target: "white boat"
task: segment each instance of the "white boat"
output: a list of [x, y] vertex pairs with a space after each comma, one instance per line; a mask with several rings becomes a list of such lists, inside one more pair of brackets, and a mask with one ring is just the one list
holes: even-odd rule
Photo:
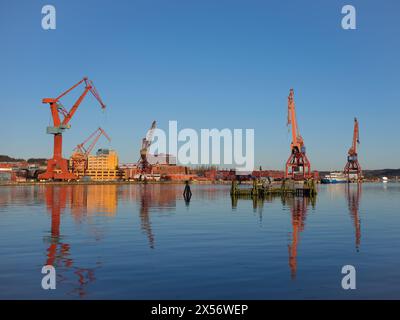
[[330, 174], [326, 175], [325, 176], [325, 177], [321, 179], [321, 183], [329, 184], [330, 183], [346, 183], [347, 181], [347, 176], [342, 172], [331, 172]]
[[388, 178], [387, 177], [383, 177], [382, 180], [383, 183], [387, 183], [388, 182]]

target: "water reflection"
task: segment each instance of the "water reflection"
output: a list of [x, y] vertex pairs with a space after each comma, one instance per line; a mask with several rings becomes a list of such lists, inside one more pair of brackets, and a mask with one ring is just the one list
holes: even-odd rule
[[[18, 188], [8, 188], [7, 192], [0, 190], [0, 213], [8, 212], [2, 208], [14, 205], [37, 206], [41, 215], [44, 203], [49, 215], [48, 236], [44, 238], [45, 248], [40, 249], [42, 263], [55, 266], [57, 270], [58, 283], [63, 283], [69, 290], [68, 294], [87, 298], [96, 281], [99, 271], [107, 257], [103, 256], [91, 258], [85, 256], [85, 241], [101, 242], [105, 238], [107, 224], [103, 221], [115, 221], [113, 232], [118, 233], [118, 228], [125, 230], [126, 225], [120, 226], [121, 219], [115, 217], [118, 211], [123, 218], [128, 217], [133, 224], [137, 222], [135, 229], [129, 231], [141, 240], [139, 244], [153, 250], [158, 249], [157, 255], [163, 252], [159, 242], [166, 230], [172, 234], [177, 226], [172, 226], [171, 219], [164, 225], [155, 223], [158, 217], [170, 217], [176, 213], [185, 215], [180, 211], [186, 204], [183, 194], [184, 185], [141, 184], [120, 186], [110, 185], [41, 186]], [[291, 223], [284, 232], [284, 237], [289, 231], [289, 239], [283, 242], [283, 263], [287, 266], [283, 271], [286, 279], [298, 277], [298, 258], [303, 252], [312, 249], [303, 247], [301, 252], [298, 250], [306, 228], [311, 233], [313, 225], [307, 217], [310, 209], [315, 207], [316, 198], [288, 196], [284, 197], [270, 195], [263, 198], [251, 198], [231, 197], [232, 210], [239, 211], [240, 219], [229, 219], [231, 212], [229, 202], [229, 186], [219, 186], [213, 185], [201, 186], [197, 185], [192, 188], [193, 196], [187, 208], [193, 216], [208, 211], [214, 214], [207, 216], [208, 221], [200, 220], [201, 235], [207, 241], [207, 232], [212, 232], [219, 228], [222, 218], [227, 227], [245, 219], [250, 219], [250, 229], [254, 222], [255, 218], [247, 213], [257, 213], [261, 222], [265, 211], [271, 214], [268, 222], [277, 226], [277, 233], [260, 233], [255, 236], [264, 237], [268, 241], [281, 231], [281, 219]], [[359, 209], [361, 200], [362, 188], [361, 184], [323, 186], [318, 208], [326, 208], [334, 202], [336, 211], [338, 203], [345, 215], [337, 215], [335, 211], [329, 218], [336, 222], [332, 227], [343, 228], [343, 224], [354, 225], [355, 249], [359, 251], [361, 243], [361, 226]], [[192, 235], [184, 233], [174, 237], [171, 241], [181, 241], [183, 236], [187, 236], [190, 242]], [[188, 250], [183, 250], [174, 254], [181, 255], [190, 255], [191, 247], [187, 246]], [[364, 186], [364, 198], [369, 187], [382, 190], [382, 186]], [[121, 239], [113, 238], [114, 244], [106, 243], [116, 247]], [[239, 235], [246, 239], [247, 235], [244, 231]], [[91, 248], [101, 248], [96, 242]], [[301, 260], [301, 264], [307, 265], [309, 261]], [[139, 261], [147, 256], [134, 257]], [[282, 209], [290, 215], [282, 215]], [[127, 262], [131, 257], [124, 256]], [[353, 247], [352, 237], [349, 245]], [[71, 224], [80, 228], [71, 228]], [[187, 221], [182, 220], [182, 227]], [[351, 226], [351, 237], [354, 230]], [[68, 214], [70, 219], [65, 219]]]
[[355, 184], [347, 184], [346, 189], [346, 193], [349, 211], [350, 215], [352, 219], [355, 231], [355, 247], [357, 251], [359, 251], [361, 239], [361, 226], [359, 214], [359, 206], [361, 197], [362, 189], [362, 185], [359, 183]]
[[[45, 189], [45, 200], [47, 209], [51, 216], [51, 223], [50, 238], [48, 237], [44, 239], [45, 243], [50, 243], [47, 252], [46, 265], [51, 265], [55, 267], [57, 271], [57, 282], [62, 283], [72, 283], [73, 289], [68, 294], [76, 294], [82, 298], [86, 296], [86, 287], [96, 279], [94, 274], [95, 270], [94, 268], [85, 268], [75, 265], [72, 257], [70, 244], [66, 243], [60, 231], [61, 227], [61, 215], [64, 211], [66, 207], [68, 198], [72, 209], [73, 207], [74, 209], [75, 201], [79, 200], [76, 204], [78, 208], [83, 208], [81, 201], [83, 197], [72, 197], [76, 190], [72, 193], [70, 187], [46, 186]], [[66, 271], [70, 270], [71, 269], [76, 277], [69, 280]], [[79, 188], [77, 189], [83, 192], [84, 189]], [[96, 263], [100, 266], [102, 264]]]
[[291, 213], [291, 219], [292, 229], [291, 238], [292, 236], [291, 244], [288, 245], [289, 262], [289, 266], [291, 274], [291, 278], [295, 280], [297, 273], [297, 251], [300, 238], [300, 233], [304, 231], [308, 207], [311, 204], [314, 210], [315, 206], [315, 198], [303, 197], [287, 197], [282, 199], [283, 205], [287, 205], [290, 209]]
[[231, 202], [232, 210], [237, 210], [238, 200], [243, 199], [251, 200], [254, 213], [258, 210], [260, 222], [262, 221], [262, 213], [264, 206], [264, 202], [271, 203], [280, 198], [283, 208], [288, 207], [291, 213], [291, 223], [292, 227], [291, 238], [291, 242], [288, 246], [289, 266], [292, 280], [296, 278], [297, 270], [297, 253], [300, 237], [300, 233], [304, 231], [308, 207], [311, 205], [313, 209], [315, 209], [316, 201], [316, 197], [309, 197], [303, 196], [299, 197], [290, 195], [268, 195], [264, 197], [242, 196], [231, 196]]

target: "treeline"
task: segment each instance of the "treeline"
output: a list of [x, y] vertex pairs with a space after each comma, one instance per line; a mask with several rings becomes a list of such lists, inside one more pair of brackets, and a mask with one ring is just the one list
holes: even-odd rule
[[0, 162], [21, 162], [25, 161], [31, 164], [38, 164], [42, 165], [46, 164], [47, 160], [48, 159], [42, 158], [30, 158], [26, 160], [21, 158], [14, 158], [10, 157], [7, 155], [0, 155]]

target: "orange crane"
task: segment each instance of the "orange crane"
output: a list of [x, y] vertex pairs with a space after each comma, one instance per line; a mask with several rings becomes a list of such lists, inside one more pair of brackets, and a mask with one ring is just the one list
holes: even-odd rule
[[288, 112], [287, 125], [291, 125], [292, 130], [292, 134], [291, 153], [289, 158], [286, 163], [285, 178], [291, 178], [296, 179], [300, 178], [305, 179], [311, 177], [311, 166], [309, 161], [306, 155], [306, 150], [303, 138], [300, 135], [296, 118], [295, 104], [294, 101], [294, 92], [291, 88], [288, 98]]
[[141, 174], [146, 174], [151, 173], [151, 165], [148, 161], [148, 152], [153, 139], [154, 132], [156, 128], [156, 121], [153, 121], [151, 126], [147, 133], [146, 137], [142, 139], [142, 146], [140, 152], [140, 158], [138, 162], [138, 167], [140, 171]]
[[[68, 170], [68, 163], [66, 159], [62, 158], [62, 134], [65, 129], [69, 129], [70, 125], [69, 123], [76, 111], [88, 92], [90, 91], [100, 104], [102, 109], [106, 107], [93, 84], [93, 82], [86, 77], [84, 78], [67, 90], [55, 98], [44, 98], [41, 102], [49, 104], [53, 121], [53, 126], [47, 127], [47, 134], [54, 134], [54, 142], [53, 157], [47, 161], [47, 171], [38, 176], [39, 180], [47, 180], [51, 179], [58, 180], [72, 180], [77, 179], [77, 176]], [[83, 92], [68, 112], [60, 102], [60, 99], [77, 87], [83, 83], [85, 84], [85, 88]]]
[[[73, 172], [79, 176], [84, 176], [87, 168], [87, 160], [89, 155], [95, 146], [101, 136], [104, 135], [110, 143], [111, 139], [107, 134], [101, 127], [100, 127], [92, 133], [88, 138], [81, 143], [76, 146], [73, 153], [71, 157]], [[85, 146], [91, 139], [93, 139], [89, 146], [86, 149]]]
[[348, 181], [350, 181], [350, 174], [356, 174], [357, 176], [357, 181], [361, 181], [362, 172], [361, 167], [358, 161], [357, 146], [360, 143], [359, 138], [359, 126], [357, 118], [354, 118], [354, 123], [353, 136], [352, 145], [349, 150], [348, 152], [347, 163], [344, 169], [344, 173], [348, 175]]

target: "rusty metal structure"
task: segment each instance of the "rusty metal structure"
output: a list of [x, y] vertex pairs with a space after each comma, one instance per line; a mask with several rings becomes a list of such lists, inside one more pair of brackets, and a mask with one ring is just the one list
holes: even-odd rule
[[[91, 80], [86, 77], [55, 98], [45, 98], [41, 101], [46, 104], [49, 104], [53, 122], [53, 126], [47, 126], [47, 133], [54, 135], [53, 157], [47, 161], [47, 171], [39, 175], [39, 180], [73, 180], [78, 179], [76, 175], [68, 170], [68, 161], [62, 157], [62, 134], [65, 130], [70, 128], [70, 121], [83, 100], [89, 91], [90, 91], [100, 104], [102, 109], [106, 108]], [[83, 92], [68, 112], [60, 102], [60, 99], [82, 84], [86, 84]]]
[[291, 178], [297, 180], [303, 180], [312, 177], [311, 169], [311, 165], [309, 160], [306, 155], [306, 148], [302, 137], [299, 132], [296, 116], [296, 113], [294, 99], [294, 92], [291, 88], [288, 98], [288, 109], [287, 126], [291, 125], [292, 136], [292, 140], [290, 148], [291, 149], [291, 153], [286, 163], [285, 178]]
[[153, 121], [151, 126], [146, 135], [146, 137], [142, 139], [142, 144], [140, 152], [140, 157], [137, 165], [138, 165], [139, 170], [140, 174], [150, 174], [151, 172], [152, 167], [148, 160], [148, 155], [149, 149], [153, 139], [154, 132], [156, 128], [156, 121]]
[[347, 162], [344, 169], [344, 172], [347, 176], [349, 181], [351, 180], [350, 175], [356, 175], [357, 177], [356, 182], [360, 181], [362, 177], [362, 170], [360, 165], [358, 161], [357, 145], [360, 143], [359, 138], [359, 126], [357, 118], [354, 118], [354, 123], [353, 134], [352, 145], [349, 150], [348, 153]]

